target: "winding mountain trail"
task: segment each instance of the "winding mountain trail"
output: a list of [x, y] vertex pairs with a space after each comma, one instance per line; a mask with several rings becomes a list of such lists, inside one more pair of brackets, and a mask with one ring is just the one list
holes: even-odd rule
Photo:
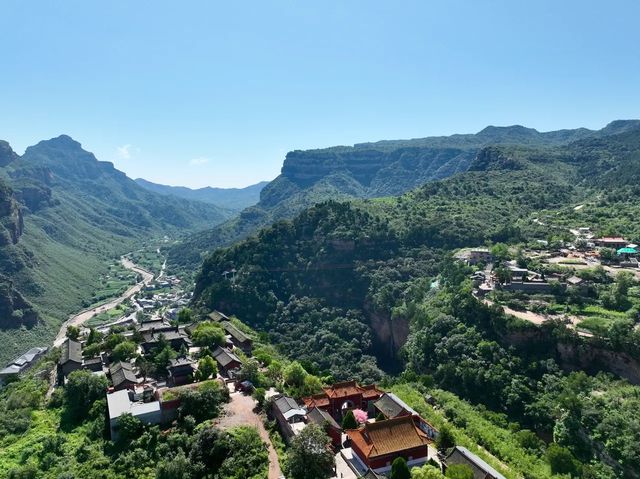
[[144, 286], [152, 281], [154, 277], [152, 273], [140, 267], [124, 256], [121, 256], [121, 262], [124, 267], [142, 275], [142, 280], [129, 288], [125, 293], [118, 297], [113, 299], [106, 303], [92, 309], [84, 310], [70, 318], [62, 324], [53, 345], [58, 347], [65, 341], [68, 326], [81, 326], [96, 314], [107, 311], [117, 306], [141, 290]]

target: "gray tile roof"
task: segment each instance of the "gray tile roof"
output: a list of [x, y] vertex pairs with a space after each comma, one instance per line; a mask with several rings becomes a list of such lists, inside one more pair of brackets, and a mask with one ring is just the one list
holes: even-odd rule
[[307, 417], [309, 421], [317, 425], [322, 426], [327, 423], [332, 427], [337, 429], [341, 429], [340, 425], [336, 422], [334, 418], [327, 412], [318, 408], [313, 408], [307, 412]]
[[[479, 457], [471, 452], [463, 446], [456, 446], [447, 457], [446, 462], [447, 465], [454, 464], [468, 464], [474, 466], [474, 479], [480, 478], [506, 479], [503, 475], [498, 472], [491, 466]], [[481, 470], [484, 474], [478, 473], [477, 470]]]
[[397, 403], [390, 395], [385, 393], [383, 396], [374, 403], [374, 406], [380, 411], [388, 418], [394, 418], [401, 414], [404, 410], [403, 406]]
[[251, 343], [251, 339], [247, 336], [241, 331], [228, 321], [223, 321], [222, 324], [225, 330], [234, 340], [240, 344]]
[[67, 338], [63, 344], [61, 350], [62, 350], [61, 355], [59, 362], [62, 365], [68, 362], [75, 362], [81, 364], [82, 362], [82, 348], [80, 343], [71, 339]]
[[221, 367], [225, 367], [235, 361], [239, 363], [243, 363], [237, 356], [227, 349], [221, 347], [217, 347], [212, 353], [217, 362], [223, 366]]
[[134, 372], [131, 364], [127, 362], [116, 362], [110, 367], [110, 371], [111, 377], [114, 387], [117, 387], [126, 381], [132, 382], [133, 383], [137, 383], [137, 378]]

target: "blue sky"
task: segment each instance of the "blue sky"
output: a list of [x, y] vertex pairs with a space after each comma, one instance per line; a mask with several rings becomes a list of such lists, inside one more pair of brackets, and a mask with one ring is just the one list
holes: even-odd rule
[[174, 1], [40, 1], [4, 0], [0, 8], [0, 138], [8, 140], [20, 154], [29, 145], [66, 132], [102, 160], [112, 161], [131, 177], [142, 176], [153, 181], [191, 186], [243, 186], [278, 175], [286, 151], [369, 141], [478, 131], [487, 125], [521, 124], [543, 130], [578, 127], [600, 128], [613, 119], [640, 118], [640, 3], [636, 1], [482, 1], [258, 1], [254, 2]]

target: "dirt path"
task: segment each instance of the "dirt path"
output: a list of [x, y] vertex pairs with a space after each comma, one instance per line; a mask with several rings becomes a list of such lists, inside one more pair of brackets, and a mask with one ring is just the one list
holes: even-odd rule
[[117, 306], [138, 292], [154, 278], [153, 274], [148, 271], [137, 266], [127, 258], [123, 256], [120, 261], [124, 267], [142, 275], [142, 281], [131, 287], [122, 295], [98, 307], [83, 311], [73, 316], [68, 320], [63, 323], [54, 342], [54, 346], [58, 347], [63, 343], [66, 337], [67, 328], [71, 325], [76, 326], [80, 326], [97, 314], [111, 309]]
[[264, 426], [262, 417], [254, 412], [254, 408], [257, 404], [251, 396], [246, 396], [239, 392], [232, 392], [230, 395], [230, 401], [225, 407], [223, 416], [215, 422], [221, 429], [227, 429], [239, 426], [251, 426], [257, 429], [261, 438], [268, 445], [269, 467], [268, 479], [279, 479], [282, 474], [279, 462], [278, 456], [271, 442], [269, 435]]
[[[534, 324], [539, 325], [550, 319], [548, 316], [543, 315], [529, 311], [518, 311], [503, 305], [500, 305], [505, 313]], [[593, 334], [585, 331], [577, 330], [577, 326], [581, 319], [581, 318], [574, 316], [568, 316], [567, 318], [569, 319], [573, 328], [577, 331], [578, 335], [585, 337], [593, 337]], [[484, 303], [490, 306], [496, 304], [488, 299], [481, 299]]]

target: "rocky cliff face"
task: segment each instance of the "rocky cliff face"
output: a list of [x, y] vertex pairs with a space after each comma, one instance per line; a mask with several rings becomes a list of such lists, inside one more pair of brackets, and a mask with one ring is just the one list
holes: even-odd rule
[[[19, 242], [24, 230], [24, 224], [22, 211], [9, 186], [0, 179], [0, 272], [9, 273], [21, 268], [21, 261], [15, 251], [14, 246]], [[14, 286], [10, 278], [0, 273], [0, 328], [15, 328], [23, 326], [31, 327], [38, 322], [38, 314]]]
[[5, 140], [0, 140], [0, 167], [6, 166], [13, 161], [18, 159], [18, 155], [13, 151], [8, 142], [4, 141]]
[[[475, 150], [456, 148], [442, 148], [414, 147], [400, 148], [388, 151], [354, 147], [352, 148], [332, 148], [324, 150], [294, 151], [289, 153], [284, 162], [281, 175], [300, 188], [307, 188], [321, 180], [336, 174], [342, 174], [354, 180], [362, 189], [363, 195], [371, 197], [399, 194], [431, 180], [445, 177], [459, 171], [465, 171], [475, 155]], [[269, 193], [270, 189], [262, 192]]]
[[22, 211], [13, 194], [10, 187], [0, 180], [0, 246], [11, 243], [16, 244], [23, 232], [24, 226]]
[[26, 299], [16, 290], [12, 281], [4, 275], [0, 275], [0, 328], [19, 328], [22, 326], [31, 327], [36, 325], [39, 319], [38, 313]]

